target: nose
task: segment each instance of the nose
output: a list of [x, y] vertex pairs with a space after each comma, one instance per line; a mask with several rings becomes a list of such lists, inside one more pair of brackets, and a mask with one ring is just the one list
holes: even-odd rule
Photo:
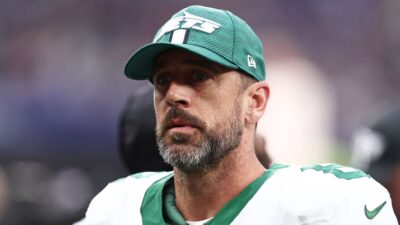
[[191, 104], [191, 99], [190, 95], [191, 91], [189, 86], [181, 83], [175, 82], [171, 82], [166, 93], [166, 101], [169, 106], [174, 107], [180, 106], [181, 107], [187, 107]]

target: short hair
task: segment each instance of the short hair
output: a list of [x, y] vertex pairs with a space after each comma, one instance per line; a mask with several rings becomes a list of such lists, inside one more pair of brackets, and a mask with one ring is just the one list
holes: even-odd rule
[[246, 73], [241, 71], [238, 71], [240, 75], [241, 80], [241, 84], [240, 91], [241, 93], [245, 91], [249, 86], [257, 82], [257, 80]]

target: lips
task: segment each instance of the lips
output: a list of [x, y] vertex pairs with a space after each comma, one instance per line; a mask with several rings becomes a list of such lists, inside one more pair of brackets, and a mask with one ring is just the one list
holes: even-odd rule
[[175, 118], [173, 119], [172, 119], [168, 122], [167, 127], [166, 125], [167, 130], [174, 128], [186, 127], [190, 127], [193, 128], [194, 126], [189, 122], [181, 119]]
[[160, 128], [159, 133], [160, 136], [164, 136], [166, 132], [170, 131], [171, 132], [187, 133], [191, 133], [196, 129], [202, 132], [205, 129], [206, 125], [205, 123], [195, 116], [190, 114], [183, 109], [182, 109], [178, 107], [172, 107], [167, 113], [162, 121]]

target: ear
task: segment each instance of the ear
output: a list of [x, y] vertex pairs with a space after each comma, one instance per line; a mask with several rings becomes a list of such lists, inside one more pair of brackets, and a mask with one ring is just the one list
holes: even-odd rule
[[256, 124], [260, 118], [261, 118], [265, 111], [269, 96], [270, 91], [268, 83], [264, 81], [260, 82], [258, 82], [251, 85], [247, 90], [248, 90], [247, 95], [249, 102], [248, 100], [247, 108], [245, 114], [245, 119], [246, 123], [251, 124]]

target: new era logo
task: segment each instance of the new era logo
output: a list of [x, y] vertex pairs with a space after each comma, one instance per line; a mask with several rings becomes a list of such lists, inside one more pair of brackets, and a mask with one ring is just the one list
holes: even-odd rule
[[249, 55], [247, 55], [247, 62], [249, 67], [256, 68], [256, 63], [254, 59]]

